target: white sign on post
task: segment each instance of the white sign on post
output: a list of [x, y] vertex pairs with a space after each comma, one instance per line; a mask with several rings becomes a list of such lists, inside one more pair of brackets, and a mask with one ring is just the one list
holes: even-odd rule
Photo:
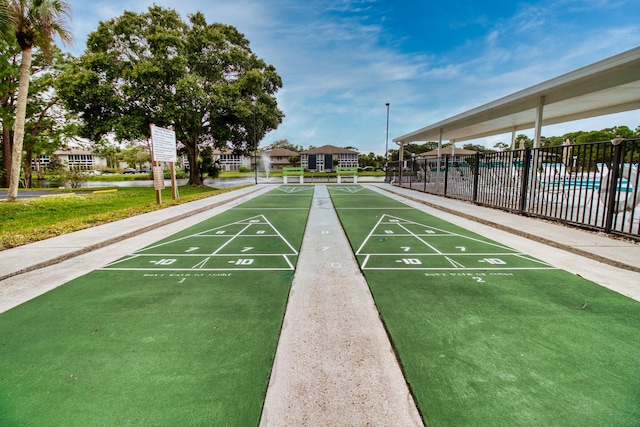
[[175, 163], [177, 159], [176, 142], [175, 131], [151, 125], [150, 127], [151, 131], [153, 161], [160, 162], [168, 162]]

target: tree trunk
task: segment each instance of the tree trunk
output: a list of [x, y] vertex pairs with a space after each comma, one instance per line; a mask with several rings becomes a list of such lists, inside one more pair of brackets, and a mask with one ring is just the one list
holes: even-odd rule
[[22, 162], [22, 153], [24, 134], [28, 93], [32, 55], [32, 48], [22, 49], [22, 61], [20, 66], [18, 94], [16, 106], [16, 115], [14, 129], [14, 135], [12, 151], [12, 157], [10, 183], [7, 198], [11, 203], [17, 199], [19, 180], [20, 182], [20, 169]]
[[187, 145], [188, 152], [189, 168], [189, 177], [188, 186], [202, 186], [203, 182], [199, 175], [198, 158], [198, 154], [197, 143]]
[[24, 188], [33, 188], [32, 167], [31, 169], [32, 151], [30, 150], [26, 150], [23, 157], [24, 163]]
[[4, 126], [3, 129], [3, 160], [5, 173], [4, 174], [2, 187], [9, 187], [10, 182], [11, 170], [11, 149], [12, 145], [11, 140], [11, 132], [8, 127]]

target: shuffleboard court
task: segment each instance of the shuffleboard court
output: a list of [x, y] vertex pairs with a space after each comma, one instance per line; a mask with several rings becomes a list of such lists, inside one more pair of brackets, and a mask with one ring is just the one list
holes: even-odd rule
[[262, 195], [138, 251], [0, 315], [0, 425], [258, 425], [286, 304], [313, 195], [313, 186], [280, 186]]
[[640, 420], [640, 303], [541, 261], [361, 186], [331, 186], [330, 193], [341, 222], [368, 283], [426, 425], [602, 425], [633, 426]]
[[103, 268], [110, 270], [150, 271], [162, 270], [203, 272], [220, 271], [293, 270], [298, 252], [264, 214], [248, 217], [210, 229], [179, 237], [154, 245], [137, 252], [129, 257], [114, 262]]

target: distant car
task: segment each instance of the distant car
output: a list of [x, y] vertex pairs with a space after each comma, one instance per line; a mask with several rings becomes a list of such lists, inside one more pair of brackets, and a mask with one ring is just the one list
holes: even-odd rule
[[137, 173], [136, 169], [132, 168], [126, 168], [123, 172], [123, 174], [133, 174]]
[[148, 168], [142, 168], [138, 170], [137, 173], [148, 173], [150, 172]]

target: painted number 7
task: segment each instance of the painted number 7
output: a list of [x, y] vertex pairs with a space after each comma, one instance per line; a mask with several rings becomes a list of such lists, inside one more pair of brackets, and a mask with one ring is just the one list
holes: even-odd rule
[[409, 252], [411, 248], [409, 247], [400, 247], [402, 248], [404, 252]]

